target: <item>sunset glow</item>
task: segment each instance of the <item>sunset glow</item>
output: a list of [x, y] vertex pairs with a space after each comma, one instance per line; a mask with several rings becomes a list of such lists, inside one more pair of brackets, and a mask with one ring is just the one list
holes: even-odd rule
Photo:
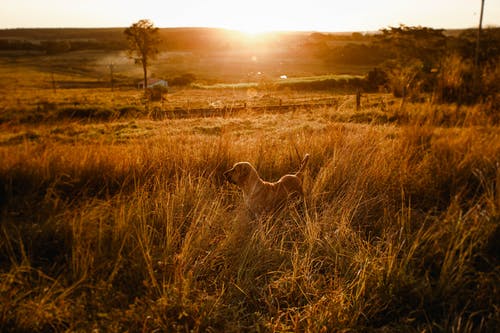
[[[363, 0], [343, 1], [336, 0], [282, 1], [247, 0], [243, 1], [217, 0], [210, 1], [188, 0], [176, 2], [172, 1], [146, 0], [139, 2], [125, 2], [114, 0], [100, 1], [96, 0], [80, 1], [50, 0], [43, 1], [29, 0], [3, 0], [0, 4], [0, 28], [35, 27], [123, 27], [143, 18], [151, 19], [158, 27], [216, 27], [233, 29], [253, 34], [271, 30], [324, 31], [368, 31], [401, 24], [427, 26], [437, 28], [465, 28], [477, 26], [480, 1], [462, 0], [452, 0], [440, 1], [424, 0], [419, 2], [382, 0], [376, 1]], [[484, 25], [500, 25], [500, 1], [486, 1], [484, 20]]]

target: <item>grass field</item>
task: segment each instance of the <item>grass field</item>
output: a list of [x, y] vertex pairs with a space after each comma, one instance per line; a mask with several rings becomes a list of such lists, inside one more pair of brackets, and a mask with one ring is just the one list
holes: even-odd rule
[[[259, 89], [176, 89], [163, 102], [145, 103], [137, 90], [102, 87], [52, 90], [50, 73], [38, 71], [29, 61], [21, 66], [33, 70], [22, 76], [11, 62], [0, 67], [21, 84], [3, 87], [0, 115], [0, 331], [193, 332], [330, 332], [334, 331], [493, 332], [500, 326], [499, 304], [500, 130], [488, 103], [469, 106], [406, 103], [384, 94], [363, 95], [361, 110], [356, 110], [354, 95]], [[312, 155], [305, 179], [306, 207], [305, 212], [286, 211], [258, 222], [249, 218], [238, 189], [224, 181], [222, 174], [236, 161], [249, 160], [267, 181], [296, 170], [304, 153]], [[198, 109], [227, 109], [237, 105], [240, 109], [207, 117], [157, 117], [157, 112]], [[83, 80], [75, 74], [55, 73], [71, 80]], [[279, 113], [270, 106], [296, 105]], [[38, 74], [44, 85], [31, 83]]]

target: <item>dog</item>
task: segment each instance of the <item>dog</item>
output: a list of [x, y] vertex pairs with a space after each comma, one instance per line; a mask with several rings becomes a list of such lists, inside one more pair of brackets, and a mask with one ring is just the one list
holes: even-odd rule
[[298, 171], [294, 174], [288, 174], [281, 177], [278, 181], [273, 183], [262, 180], [254, 167], [248, 162], [238, 162], [230, 169], [224, 172], [224, 177], [231, 183], [235, 184], [242, 190], [245, 204], [251, 213], [258, 217], [276, 212], [291, 200], [303, 199], [304, 195], [302, 183], [303, 173], [309, 160], [309, 154], [305, 154]]

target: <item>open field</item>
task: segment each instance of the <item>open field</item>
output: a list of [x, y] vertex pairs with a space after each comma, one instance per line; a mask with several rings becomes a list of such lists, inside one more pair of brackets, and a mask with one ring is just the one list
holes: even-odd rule
[[[67, 330], [138, 331], [224, 331], [439, 330], [448, 331], [493, 330], [498, 324], [498, 253], [500, 130], [480, 120], [481, 106], [461, 109], [414, 104], [402, 112], [396, 102], [383, 111], [374, 107], [356, 113], [352, 96], [337, 96], [344, 101], [337, 106], [298, 109], [284, 113], [241, 112], [220, 117], [156, 120], [143, 115], [137, 118], [89, 120], [63, 118], [46, 123], [4, 122], [0, 138], [1, 220], [0, 259], [2, 263], [0, 327], [4, 330], [63, 331]], [[307, 208], [306, 215], [284, 214], [258, 222], [247, 219], [239, 191], [223, 181], [221, 173], [237, 160], [251, 161], [266, 179], [274, 179], [297, 168], [301, 156], [308, 151], [312, 159], [306, 179]], [[428, 115], [413, 125], [402, 113]], [[442, 119], [430, 115], [451, 114], [457, 120]], [[373, 100], [390, 97], [370, 96]]]
[[[146, 101], [133, 84], [137, 69], [127, 62], [120, 65], [116, 52], [87, 51], [69, 56], [23, 55], [0, 57], [0, 73], [4, 78], [0, 91], [0, 331], [25, 332], [293, 332], [495, 332], [500, 326], [500, 135], [499, 118], [490, 100], [470, 105], [432, 103], [427, 96], [416, 104], [385, 93], [363, 94], [359, 111], [354, 93], [348, 89], [318, 90], [289, 89], [271, 80], [253, 86], [237, 78], [236, 64], [221, 81], [214, 79], [218, 70], [205, 64], [206, 74], [198, 83], [210, 88], [174, 87], [161, 101]], [[312, 155], [305, 177], [306, 207], [303, 211], [286, 211], [261, 220], [252, 220], [244, 207], [240, 191], [223, 179], [223, 172], [239, 161], [250, 161], [265, 180], [276, 180], [282, 175], [296, 170], [304, 153]], [[362, 66], [346, 73], [315, 72], [294, 63], [296, 83], [335, 79], [339, 74], [363, 75]], [[114, 58], [118, 85], [111, 90], [107, 57]], [[190, 72], [203, 73], [201, 69], [189, 63]], [[213, 86], [221, 82], [232, 86]]]

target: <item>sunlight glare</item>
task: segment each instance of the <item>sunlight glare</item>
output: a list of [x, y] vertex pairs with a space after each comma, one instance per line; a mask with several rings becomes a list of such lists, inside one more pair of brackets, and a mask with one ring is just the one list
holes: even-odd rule
[[220, 26], [229, 29], [238, 31], [253, 39], [262, 37], [263, 34], [283, 29], [290, 26], [290, 17], [283, 12], [282, 5], [265, 0], [248, 0], [244, 1], [222, 0], [215, 1], [219, 6], [210, 7], [210, 6], [205, 7], [206, 11], [213, 20], [217, 21]]
[[263, 35], [272, 31], [276, 29], [266, 27], [261, 25], [253, 24], [250, 22], [246, 22], [246, 23], [239, 26], [236, 26], [235, 29], [241, 32], [250, 38], [257, 38], [263, 36]]

